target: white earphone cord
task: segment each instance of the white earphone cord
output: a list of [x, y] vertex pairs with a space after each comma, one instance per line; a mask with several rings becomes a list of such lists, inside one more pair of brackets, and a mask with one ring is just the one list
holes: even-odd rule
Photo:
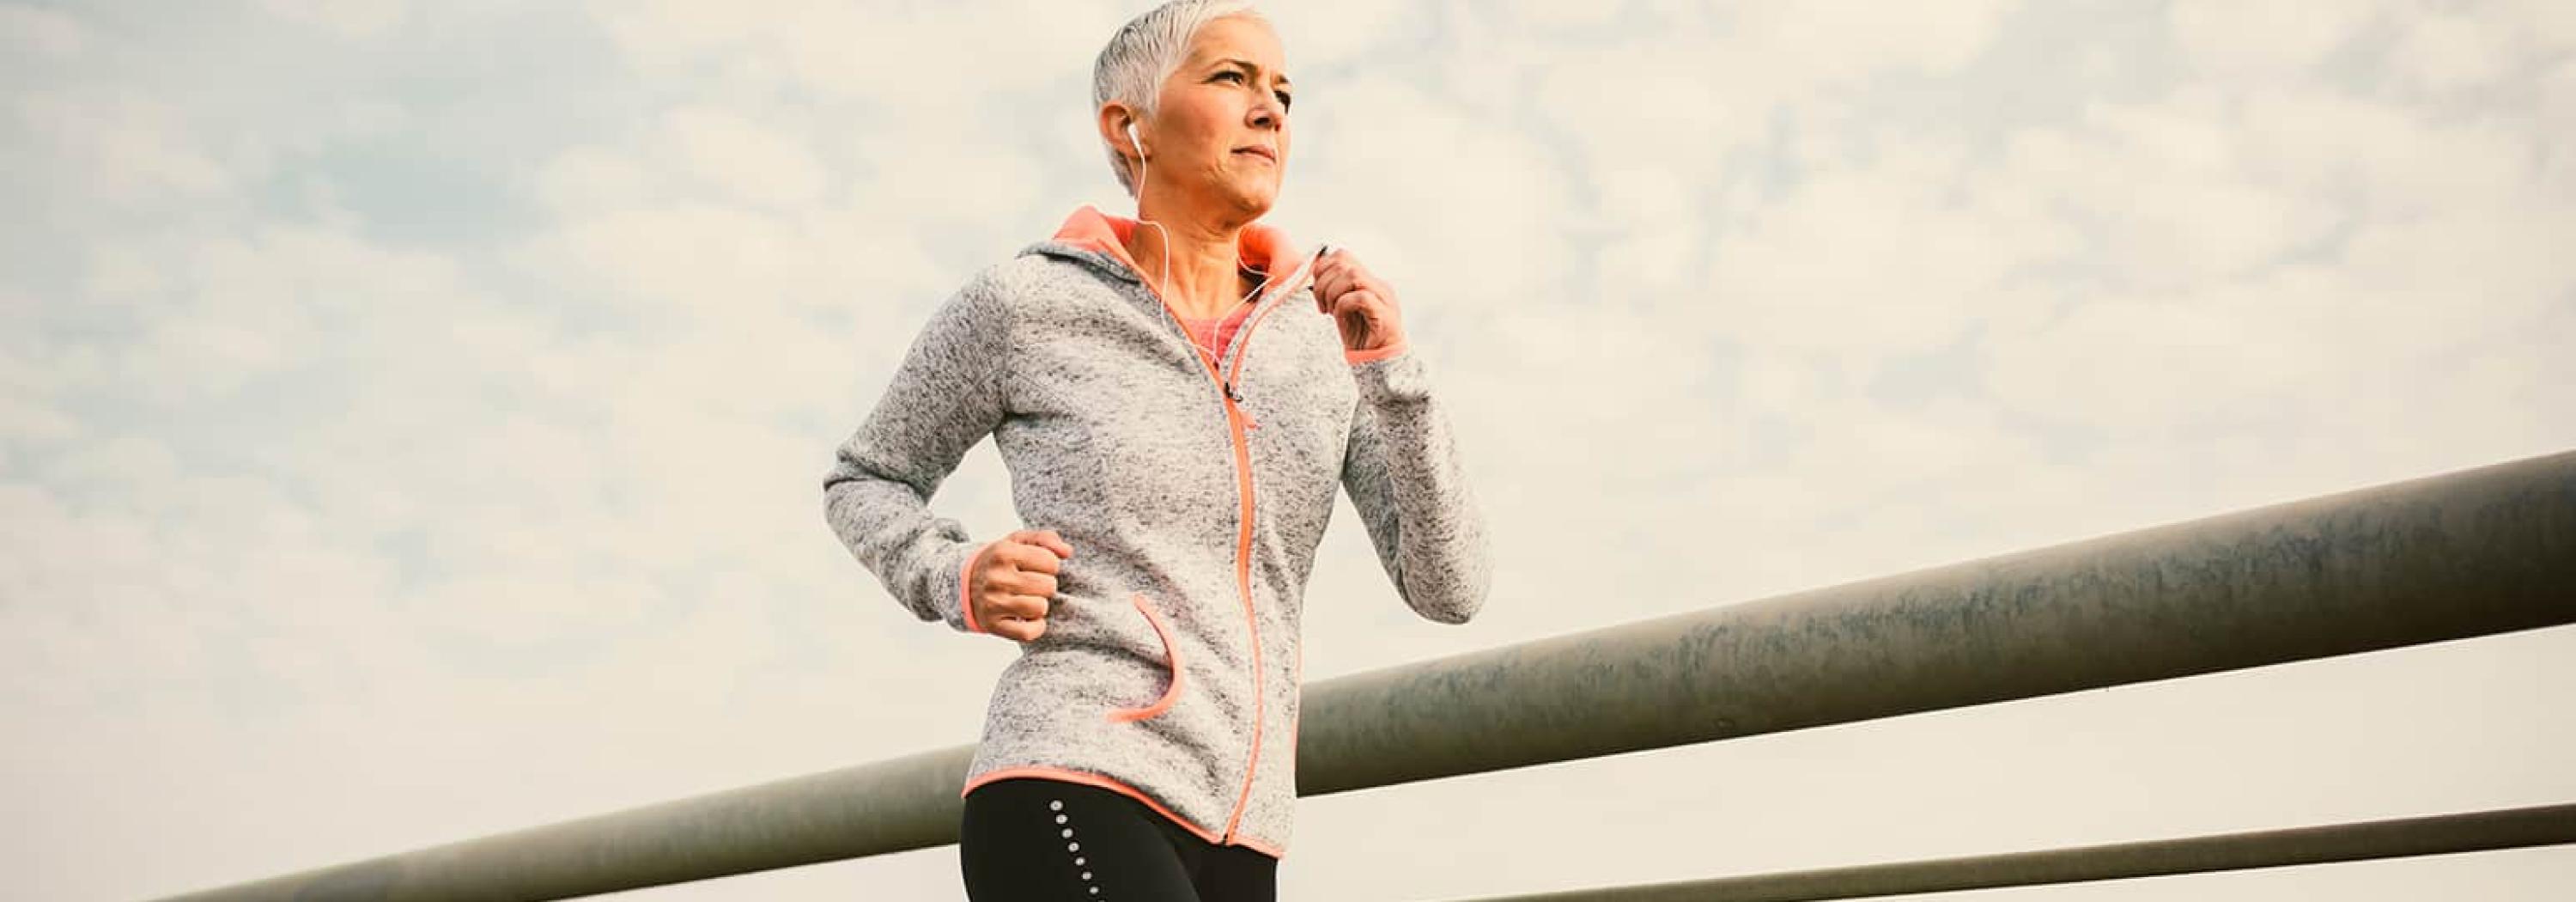
[[[1134, 122], [1129, 122], [1127, 132], [1138, 155], [1139, 170], [1135, 185], [1138, 221], [1155, 227], [1164, 239], [1157, 289], [1163, 297], [1168, 297], [1169, 238], [1167, 229], [1161, 224], [1145, 218], [1142, 211], [1142, 192], [1151, 168], [1135, 130]], [[1292, 288], [1299, 279], [1303, 278], [1319, 259], [1333, 250], [1330, 244], [1320, 244], [1313, 255], [1302, 261], [1287, 283]], [[1248, 301], [1269, 285], [1272, 275], [1265, 273], [1263, 281], [1255, 286], [1244, 300]], [[1229, 398], [1241, 400], [1230, 381], [1225, 384], [1225, 390]], [[1186, 324], [1175, 322], [1182, 328], [1186, 339], [1196, 346], [1197, 338], [1189, 334]], [[1178, 316], [1169, 312], [1169, 302], [1163, 303], [1168, 315]]]
[[[1145, 218], [1142, 212], [1142, 193], [1150, 169], [1132, 120], [1126, 129], [1138, 156], [1139, 171], [1136, 178], [1134, 195], [1137, 199], [1137, 218], [1139, 222], [1153, 225], [1164, 238], [1164, 242], [1157, 290], [1168, 298], [1168, 277], [1169, 247], [1168, 230], [1161, 224]], [[1318, 246], [1314, 254], [1300, 262], [1298, 269], [1291, 274], [1288, 284], [1292, 290], [1298, 280], [1307, 276], [1310, 270], [1321, 257], [1332, 252], [1332, 246], [1327, 243]], [[1229, 398], [1238, 402], [1242, 399], [1229, 379], [1224, 384], [1224, 391]], [[1249, 300], [1269, 284], [1272, 276], [1266, 272], [1264, 278], [1244, 300]], [[1186, 325], [1176, 321], [1174, 325], [1181, 326], [1186, 340], [1196, 346], [1197, 338], [1189, 334]], [[1171, 313], [1168, 301], [1163, 302], [1167, 315], [1177, 319], [1177, 314]], [[1275, 261], [1271, 268], [1276, 269]]]
[[[1142, 192], [1151, 168], [1136, 132], [1136, 125], [1131, 121], [1127, 126], [1127, 133], [1138, 154], [1139, 170], [1136, 181], [1137, 213], [1138, 221], [1156, 228], [1163, 239], [1157, 287], [1162, 296], [1169, 297], [1168, 276], [1169, 250], [1168, 230], [1160, 223], [1144, 218], [1142, 211]], [[1255, 286], [1242, 300], [1248, 301], [1270, 284], [1271, 276], [1265, 272], [1263, 281]], [[1319, 248], [1318, 256], [1325, 252], [1323, 248]], [[1302, 264], [1299, 273], [1305, 271]]]

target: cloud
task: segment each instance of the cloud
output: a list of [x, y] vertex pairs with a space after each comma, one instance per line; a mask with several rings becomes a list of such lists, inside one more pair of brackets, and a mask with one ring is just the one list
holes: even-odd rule
[[1590, 165], [1608, 172], [1639, 165], [1659, 165], [1696, 175], [1711, 172], [1732, 150], [1759, 139], [1781, 107], [1857, 89], [1867, 78], [1895, 71], [1919, 77], [1940, 75], [1964, 64], [1987, 45], [2004, 9], [2002, 3], [1985, 2], [1924, 7], [1840, 2], [1741, 7], [1722, 14], [1689, 4], [1661, 7], [1643, 15], [1645, 27], [1628, 29], [1609, 45], [1577, 51], [1546, 46], [1544, 33], [1519, 33], [1498, 45], [1468, 50], [1528, 60], [1539, 80], [1537, 112], [1583, 147]]
[[827, 173], [809, 149], [811, 143], [749, 121], [725, 111], [698, 105], [666, 111], [664, 131], [694, 175], [726, 188], [733, 195], [770, 206], [792, 206], [816, 202], [827, 185]]
[[1737, 225], [1718, 247], [1701, 292], [1673, 304], [1671, 313], [1752, 346], [1783, 350], [1828, 350], [1862, 362], [1946, 343], [1982, 319], [2029, 316], [2049, 298], [2007, 280], [2019, 268], [2059, 261], [2076, 249], [2067, 228], [2043, 204], [2009, 194], [1973, 191], [1962, 147], [1918, 140], [1869, 167], [1817, 172], [1784, 197], [1737, 215]]
[[2412, 23], [2403, 33], [2394, 52], [2400, 71], [2425, 91], [2446, 92], [2490, 82], [2501, 75], [2513, 59], [2506, 49], [2507, 36], [2501, 27], [2463, 15], [2432, 14]]
[[[1042, 87], [1069, 70], [1088, 74], [1092, 57], [1123, 20], [1108, 3], [1055, 0], [1010, 0], [974, 10], [923, 6], [874, 7], [816, 0], [763, 0], [738, 4], [592, 4], [592, 9], [632, 60], [649, 71], [686, 66], [705, 59], [777, 59], [798, 86], [830, 96], [861, 98], [917, 113], [974, 102], [970, 92], [1010, 92]], [[1030, 65], [976, 65], [964, 48], [1006, 48]]]
[[2218, 0], [2180, 0], [2169, 7], [2173, 35], [2188, 59], [2210, 77], [2231, 82], [2274, 79], [2301, 75], [2350, 41], [2378, 18], [2385, 3], [2306, 4], [2290, 0], [2261, 0], [2257, 2], [2222, 2]]
[[401, 0], [260, 0], [260, 7], [276, 16], [305, 25], [322, 27], [346, 37], [366, 37], [381, 34], [403, 24], [408, 16], [408, 4]]
[[50, 60], [70, 60], [86, 53], [91, 39], [88, 31], [72, 16], [58, 10], [12, 5], [0, 7], [0, 44], [17, 47], [20, 53]]
[[[2245, 423], [2296, 405], [2302, 416], [2331, 415], [2318, 403], [2338, 385], [2379, 384], [2390, 366], [2441, 359], [2465, 345], [2495, 339], [2565, 303], [2575, 282], [2544, 247], [2570, 226], [2564, 191], [2531, 181], [2532, 134], [2509, 120], [2440, 126], [2398, 107], [2322, 90], [2261, 88], [2234, 99], [2205, 94], [2178, 103], [2089, 116], [2107, 130], [2078, 144], [2048, 133], [2020, 136], [1998, 185], [2053, 186], [2049, 206], [2089, 211], [2125, 259], [2108, 295], [2049, 321], [2021, 319], [1997, 336], [1997, 391], [2028, 408], [2067, 412], [2095, 428], [2125, 432], [2197, 422], [2208, 428]], [[2394, 387], [2430, 407], [2450, 378], [2429, 371], [2416, 383]], [[2543, 353], [2535, 345], [2519, 345], [2507, 354]]]
[[[373, 855], [965, 741], [1012, 646], [911, 619], [822, 527], [818, 477], [933, 304], [1088, 201], [1122, 208], [1086, 114], [1090, 57], [1137, 4], [1013, 2], [967, 7], [784, 0], [743, 5], [274, 4], [268, 17], [0, 7], [0, 50], [27, 61], [0, 140], [15, 217], [1, 242], [0, 595], [0, 722], [31, 824], [10, 896], [144, 896]], [[2576, 228], [2576, 158], [2558, 132], [2576, 115], [2576, 19], [2563, 3], [2306, 5], [1444, 4], [1314, 3], [1275, 9], [1301, 84], [1296, 157], [1277, 221], [1302, 240], [1344, 243], [1397, 286], [1495, 530], [1501, 591], [1473, 630], [1433, 626], [1405, 611], [1344, 500], [1308, 588], [1307, 673], [1325, 677], [2568, 447], [2576, 271], [2554, 244]], [[1896, 858], [2288, 823], [2361, 773], [2412, 760], [2494, 760], [2475, 787], [2380, 781], [2390, 805], [2463, 809], [2553, 796], [2554, 707], [2513, 693], [2567, 644], [2546, 632], [2347, 665], [2312, 684], [2279, 673], [1800, 734], [1457, 782], [1479, 802], [1545, 817], [1422, 833], [1441, 785], [1310, 803], [1288, 895], [1525, 893], [1586, 868], [1686, 859], [1716, 833], [1654, 829], [1632, 792], [1563, 793], [1564, 780], [1665, 787], [1654, 806], [1786, 814], [1709, 822], [1742, 868], [1850, 863], [1855, 840]], [[954, 893], [949, 850], [659, 891], [764, 898]], [[1016, 527], [1006, 466], [989, 443], [970, 452], [933, 504], [983, 536]], [[1394, 841], [1532, 850], [1519, 870], [1385, 869]], [[2454, 719], [2402, 742], [2332, 700], [2399, 696]], [[147, 870], [112, 861], [120, 843], [213, 818], [259, 842], [173, 842]], [[1818, 794], [1893, 747], [1932, 750], [1919, 773]], [[2012, 810], [1943, 832], [1958, 850], [1904, 845], [1970, 795]], [[1608, 846], [1546, 827], [1591, 818], [1643, 824]], [[2216, 766], [2261, 789], [2195, 799]], [[2501, 894], [2562, 884], [2490, 864]], [[1772, 773], [1776, 791], [1671, 776]], [[2119, 759], [2129, 784], [2057, 764]]]
[[1401, 299], [1412, 283], [1427, 300], [1426, 317], [1528, 297], [1562, 271], [1572, 253], [1553, 214], [1564, 195], [1560, 173], [1530, 138], [1446, 107], [1439, 99], [1392, 77], [1365, 77], [1336, 90], [1335, 105], [1302, 122], [1286, 195], [1277, 216], [1300, 242], [1331, 241], [1347, 248], [1395, 285]]
[[33, 91], [15, 97], [16, 114], [30, 135], [41, 136], [56, 158], [73, 162], [84, 195], [103, 202], [127, 206], [201, 199], [233, 190], [234, 178], [227, 168], [202, 149], [182, 114], [168, 103], [138, 92], [110, 89]]
[[[1303, 85], [1309, 80], [1294, 73], [1340, 71], [1347, 67], [1363, 70], [1385, 68], [1419, 40], [1435, 18], [1446, 18], [1437, 3], [1387, 3], [1374, 0], [1303, 0], [1293, 3], [1263, 4], [1262, 15], [1273, 23], [1282, 40], [1292, 75]], [[1104, 43], [1114, 31], [1115, 25], [1097, 35], [1096, 43]], [[1574, 8], [1607, 7], [1611, 4], [1570, 4]], [[1481, 13], [1481, 8], [1465, 11], [1470, 18]], [[1132, 11], [1140, 14], [1146, 7], [1137, 5]]]

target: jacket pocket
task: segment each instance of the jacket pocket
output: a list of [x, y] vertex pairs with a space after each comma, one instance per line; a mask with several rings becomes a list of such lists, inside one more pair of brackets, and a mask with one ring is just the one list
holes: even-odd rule
[[1155, 611], [1147, 604], [1142, 592], [1131, 595], [1132, 604], [1145, 616], [1160, 638], [1164, 648], [1169, 679], [1166, 690], [1155, 702], [1142, 707], [1122, 707], [1111, 710], [1106, 717], [1111, 722], [1127, 722], [1147, 720], [1165, 713], [1177, 700], [1182, 690], [1185, 670], [1178, 659], [1177, 643], [1169, 628]]

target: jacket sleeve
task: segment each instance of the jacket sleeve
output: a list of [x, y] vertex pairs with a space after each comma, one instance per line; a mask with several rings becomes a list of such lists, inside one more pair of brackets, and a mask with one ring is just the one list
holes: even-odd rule
[[1379, 558], [1407, 606], [1426, 619], [1447, 624], [1464, 624], [1480, 610], [1488, 593], [1492, 563], [1485, 522], [1463, 470], [1444, 413], [1433, 395], [1423, 359], [1402, 344], [1372, 351], [1344, 353], [1360, 392], [1342, 471], [1342, 483], [1362, 519]]
[[998, 426], [1003, 417], [1009, 322], [989, 274], [981, 274], [937, 308], [914, 340], [874, 408], [838, 451], [823, 481], [826, 521], [853, 556], [876, 576], [895, 600], [923, 621], [943, 620], [959, 631], [983, 633], [965, 597], [967, 566], [991, 542], [973, 543], [960, 521], [935, 515], [927, 504], [967, 451]]

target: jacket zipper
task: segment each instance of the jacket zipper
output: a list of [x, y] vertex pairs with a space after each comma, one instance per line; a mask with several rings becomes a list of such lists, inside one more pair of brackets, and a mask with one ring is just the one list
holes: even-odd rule
[[1311, 260], [1292, 275], [1287, 286], [1275, 290], [1261, 300], [1231, 342], [1236, 351], [1227, 372], [1220, 373], [1218, 362], [1203, 350], [1152, 285], [1140, 282], [1162, 307], [1168, 319], [1222, 390], [1233, 448], [1240, 500], [1236, 574], [1239, 594], [1250, 630], [1254, 668], [1254, 734], [1241, 789], [1219, 841], [1229, 843], [1234, 840], [1256, 775], [1262, 742], [1266, 700], [1263, 684], [1262, 643], [1249, 579], [1249, 555], [1255, 508], [1254, 491], [1245, 429], [1259, 426], [1240, 405], [1242, 397], [1234, 388], [1255, 327], [1276, 306], [1275, 299], [1291, 291], [1312, 265]]
[[[1264, 735], [1266, 692], [1263, 688], [1262, 642], [1249, 579], [1249, 558], [1255, 507], [1248, 446], [1239, 429], [1235, 435], [1235, 451], [1243, 503], [1237, 551], [1237, 574], [1244, 607], [1253, 640], [1255, 689], [1254, 735], [1245, 778], [1236, 803], [1222, 836], [1223, 841], [1234, 841], [1257, 771]], [[1249, 350], [1249, 341], [1256, 326], [1278, 303], [1274, 301], [1257, 306], [1240, 330], [1236, 350], [1225, 378], [1220, 381], [1225, 386], [1230, 410], [1249, 424], [1249, 418], [1238, 404], [1241, 399], [1233, 388]]]

